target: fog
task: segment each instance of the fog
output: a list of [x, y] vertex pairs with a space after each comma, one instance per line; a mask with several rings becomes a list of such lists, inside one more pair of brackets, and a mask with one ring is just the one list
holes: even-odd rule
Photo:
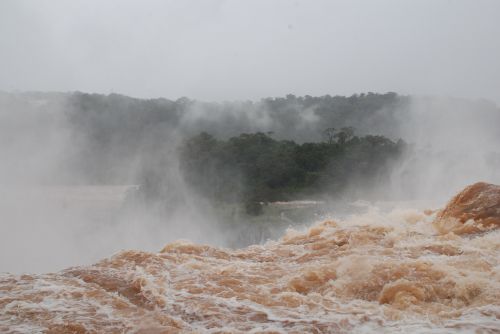
[[[0, 168], [0, 210], [1, 214], [0, 257], [1, 270], [10, 272], [58, 270], [73, 264], [90, 263], [119, 250], [132, 248], [154, 250], [160, 249], [166, 242], [184, 238], [194, 241], [222, 244], [225, 239], [223, 231], [213, 229], [210, 207], [184, 186], [175, 150], [180, 138], [175, 130], [164, 128], [161, 124], [150, 129], [135, 143], [141, 147], [130, 148], [132, 153], [124, 153], [124, 146], [119, 143], [123, 138], [118, 131], [109, 133], [110, 148], [105, 152], [92, 141], [95, 137], [94, 128], [76, 129], [70, 118], [71, 103], [68, 94], [2, 94], [0, 101], [1, 108], [0, 115], [2, 127], [0, 145], [3, 163]], [[148, 199], [130, 199], [138, 191], [137, 177], [142, 173], [155, 177], [158, 173], [166, 181], [159, 184], [160, 197], [164, 201], [160, 204]], [[167, 202], [168, 208], [158, 207]], [[128, 137], [135, 137], [133, 130]], [[126, 157], [127, 165], [121, 165]]]
[[401, 124], [399, 135], [415, 145], [415, 152], [403, 160], [400, 169], [395, 170], [393, 179], [395, 190], [399, 197], [404, 194], [427, 199], [442, 200], [448, 198], [466, 186], [475, 182], [482, 181], [496, 183], [500, 183], [500, 152], [499, 148], [500, 136], [498, 129], [500, 110], [495, 104], [487, 101], [478, 101], [474, 102], [460, 99], [421, 97], [412, 99], [408, 115]]
[[80, 91], [106, 93], [116, 92], [137, 97], [164, 97], [175, 99], [184, 96], [204, 100], [253, 100], [268, 96], [345, 94], [373, 91], [380, 92], [393, 91], [406, 94], [426, 94], [489, 99], [500, 103], [497, 86], [500, 73], [497, 61], [500, 57], [500, 29], [497, 18], [500, 6], [496, 0], [418, 1], [250, 1], [236, 2], [219, 0], [203, 1], [121, 1], [7, 0], [0, 3], [0, 46], [3, 54], [0, 63], [0, 90]]
[[[174, 102], [163, 100], [148, 101], [113, 95], [107, 96], [76, 94], [19, 93], [1, 95], [1, 149], [4, 161], [1, 167], [1, 257], [2, 270], [14, 272], [58, 270], [71, 265], [89, 263], [122, 249], [158, 250], [167, 242], [182, 239], [224, 246], [238, 247], [253, 242], [261, 242], [270, 237], [279, 237], [288, 223], [286, 216], [281, 224], [265, 227], [240, 222], [236, 226], [221, 223], [221, 212], [206, 198], [187, 185], [179, 163], [178, 146], [188, 137], [206, 130], [224, 139], [244, 132], [271, 131], [279, 138], [301, 141], [322, 141], [321, 130], [328, 126], [318, 104], [305, 107], [295, 99], [283, 99], [281, 109], [273, 109], [269, 101], [224, 103], [220, 104], [186, 100]], [[374, 201], [424, 201], [433, 208], [443, 205], [452, 195], [465, 186], [480, 180], [500, 184], [500, 154], [498, 150], [500, 110], [494, 103], [453, 98], [421, 96], [402, 97], [362, 118], [350, 117], [341, 125], [354, 126], [358, 132], [382, 135], [395, 139], [402, 138], [410, 144], [407, 153], [391, 167], [391, 182], [382, 182], [368, 188], [355, 179], [350, 180], [352, 186], [344, 200], [330, 201], [329, 214], [337, 215], [346, 211], [345, 205], [358, 199]], [[162, 118], [146, 112], [144, 105], [152, 104], [156, 108], [165, 107]], [[173, 111], [172, 117], [164, 116], [172, 104], [182, 107]], [[305, 224], [320, 217], [312, 216], [304, 220]], [[227, 171], [238, 178], [238, 171]], [[161, 121], [150, 122], [151, 117]]]
[[[272, 133], [273, 138], [291, 140], [301, 143], [322, 141], [322, 131], [329, 127], [355, 127], [358, 135], [383, 135], [395, 141], [401, 138], [409, 144], [404, 156], [390, 167], [390, 181], [367, 189], [353, 184], [345, 201], [358, 199], [404, 201], [424, 200], [437, 207], [466, 185], [480, 180], [500, 184], [500, 123], [499, 94], [500, 25], [497, 18], [500, 7], [498, 1], [246, 1], [46, 1], [0, 1], [0, 272], [44, 272], [92, 262], [123, 249], [159, 250], [165, 243], [178, 239], [234, 247], [245, 245], [240, 236], [261, 243], [259, 226], [225, 226], [212, 202], [188, 186], [179, 163], [178, 146], [187, 138], [205, 131], [220, 139], [258, 131]], [[327, 119], [329, 109], [313, 98], [328, 95], [327, 101], [343, 101], [338, 95], [393, 91], [399, 94], [391, 103], [337, 116]], [[149, 193], [140, 192], [147, 186]]]

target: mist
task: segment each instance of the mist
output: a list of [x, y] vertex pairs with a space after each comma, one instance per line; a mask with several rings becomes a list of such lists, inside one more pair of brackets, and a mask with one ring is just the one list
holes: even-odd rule
[[[210, 200], [187, 184], [179, 159], [179, 146], [190, 137], [204, 131], [211, 133], [222, 139], [243, 133], [268, 132], [277, 138], [302, 142], [323, 140], [322, 130], [330, 125], [325, 120], [325, 102], [320, 99], [290, 96], [256, 101], [213, 103], [184, 99], [173, 101], [164, 99], [142, 100], [116, 95], [92, 95], [81, 93], [3, 93], [1, 103], [2, 130], [1, 145], [4, 162], [1, 167], [2, 270], [14, 272], [58, 270], [71, 265], [90, 263], [122, 249], [158, 250], [167, 242], [182, 239], [215, 245], [236, 247], [280, 236], [289, 223], [286, 219], [279, 225], [266, 227], [245, 223], [236, 216], [231, 219], [241, 223], [237, 226], [221, 223], [221, 213]], [[387, 167], [391, 179], [368, 186], [358, 179], [352, 179], [342, 196], [331, 199], [323, 197], [329, 204], [322, 214], [338, 214], [343, 211], [346, 204], [357, 200], [382, 201], [425, 201], [439, 208], [455, 191], [474, 181], [499, 182], [500, 153], [496, 144], [500, 138], [496, 126], [500, 120], [500, 110], [492, 102], [443, 97], [417, 96], [399, 96], [391, 93], [385, 95], [389, 102], [368, 104], [358, 117], [356, 113], [344, 117], [334, 116], [331, 126], [354, 126], [358, 133], [383, 135], [395, 140], [402, 139], [409, 143], [404, 155]], [[371, 93], [358, 98], [376, 101], [380, 97]], [[325, 99], [342, 104], [348, 98], [334, 97]], [[315, 215], [303, 221], [304, 226], [320, 217]], [[228, 171], [236, 178], [240, 178], [238, 171]]]
[[496, 0], [291, 0], [0, 0], [0, 333], [175, 333], [179, 332], [450, 333], [497, 333], [500, 329], [500, 62], [500, 2]]
[[151, 0], [138, 4], [134, 1], [62, 1], [5, 0], [0, 5], [0, 40], [2, 51], [0, 90], [79, 91], [107, 94], [114, 92], [144, 98], [165, 97], [176, 99], [185, 96], [193, 99], [209, 101], [260, 99], [269, 96], [283, 96], [287, 94], [319, 96], [330, 94], [350, 95], [355, 93], [396, 91], [402, 94], [424, 94], [488, 99], [500, 103], [497, 85], [500, 74], [496, 59], [500, 58], [499, 29], [497, 18], [500, 4], [495, 0], [465, 1], [379, 1], [375, 3], [363, 1], [247, 1], [240, 3], [219, 0], [203, 1], [161, 1]]
[[[199, 242], [222, 244], [224, 234], [211, 228], [212, 219], [209, 207], [183, 184], [175, 149], [180, 139], [175, 130], [170, 131], [160, 124], [146, 129], [140, 133], [128, 132], [128, 137], [103, 125], [110, 136], [103, 141], [109, 144], [105, 149], [94, 141], [102, 133], [97, 133], [83, 121], [77, 129], [71, 119], [73, 104], [69, 94], [24, 93], [20, 94], [1, 94], [1, 135], [0, 146], [3, 162], [0, 168], [1, 254], [1, 270], [13, 272], [34, 271], [55, 271], [74, 264], [92, 263], [107, 254], [130, 248], [158, 250], [167, 242], [183, 238]], [[136, 195], [142, 173], [165, 180], [159, 187], [159, 197], [169, 204], [168, 208], [159, 208], [156, 202]], [[127, 146], [131, 142], [135, 147]]]
[[497, 126], [500, 113], [498, 106], [486, 100], [476, 101], [445, 97], [430, 97], [412, 97], [407, 116], [403, 119], [399, 128], [399, 135], [414, 144], [413, 153], [408, 155], [395, 170], [392, 180], [399, 197], [406, 196], [443, 202], [452, 195], [469, 184], [479, 181], [494, 183], [500, 182], [498, 170], [499, 166], [499, 151], [498, 144], [500, 137]]
[[[353, 127], [356, 136], [383, 136], [396, 143], [401, 139], [404, 152], [397, 160], [388, 162], [383, 173], [346, 179], [348, 186], [334, 194], [304, 193], [291, 198], [329, 203], [304, 222], [303, 226], [337, 212], [339, 208], [358, 200], [379, 201], [428, 201], [430, 206], [439, 207], [463, 186], [479, 180], [500, 184], [498, 83], [500, 54], [498, 14], [500, 7], [497, 1], [381, 1], [374, 3], [359, 1], [252, 1], [237, 3], [222, 1], [147, 1], [140, 4], [132, 1], [4, 1], [0, 5], [0, 241], [0, 272], [55, 271], [69, 266], [90, 263], [122, 249], [159, 250], [165, 243], [179, 239], [227, 247], [239, 247], [281, 236], [290, 217], [280, 217], [279, 229], [257, 223], [236, 225], [224, 223], [221, 216], [242, 222], [241, 212], [214, 204], [214, 200], [196, 190], [183, 169], [179, 148], [189, 139], [204, 132], [221, 141], [260, 131], [276, 141], [293, 141], [298, 144], [325, 142], [324, 129]], [[241, 170], [228, 169], [226, 175], [234, 180], [234, 200], [240, 200], [247, 189]]]

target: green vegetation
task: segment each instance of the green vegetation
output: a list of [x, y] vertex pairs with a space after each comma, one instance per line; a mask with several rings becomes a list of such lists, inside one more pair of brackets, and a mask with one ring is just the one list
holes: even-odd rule
[[[49, 174], [45, 182], [60, 184], [138, 184], [141, 190], [136, 197], [155, 206], [170, 208], [192, 197], [193, 192], [183, 192], [185, 182], [197, 193], [221, 207], [235, 207], [250, 214], [259, 214], [266, 211], [260, 204], [279, 200], [314, 199], [326, 195], [330, 197], [343, 196], [353, 188], [366, 190], [376, 183], [382, 183], [389, 173], [391, 163], [399, 157], [406, 145], [392, 141], [401, 136], [400, 127], [408, 117], [409, 97], [390, 93], [381, 94], [371, 93], [348, 96], [293, 96], [265, 98], [257, 101], [205, 102], [182, 98], [176, 100], [158, 99], [138, 99], [115, 94], [106, 95], [78, 93], [25, 93], [13, 94], [0, 92], [0, 116], [8, 120], [11, 115], [20, 115], [14, 127], [6, 123], [2, 127], [4, 137], [31, 138], [33, 129], [37, 129], [37, 138], [50, 138], [51, 133], [67, 133], [59, 156], [64, 157], [57, 164], [58, 172]], [[7, 135], [8, 128], [16, 128], [16, 134]]]
[[[80, 93], [0, 93], [0, 119], [10, 120], [12, 115], [19, 115], [13, 127], [6, 120], [0, 125], [1, 135], [7, 137], [7, 129], [16, 128], [15, 138], [21, 138], [31, 135], [34, 127], [41, 138], [47, 138], [52, 133], [64, 131], [70, 135], [63, 160], [59, 165], [62, 172], [57, 174], [57, 180], [50, 180], [46, 182], [94, 184], [131, 184], [158, 183], [157, 179], [164, 179], [168, 163], [175, 161], [175, 148], [180, 140], [192, 137], [204, 131], [223, 141], [235, 136], [232, 146], [245, 145], [254, 138], [237, 137], [244, 133], [272, 133], [273, 140], [279, 141], [280, 151], [283, 158], [291, 158], [286, 149], [294, 150], [293, 144], [280, 140], [292, 140], [299, 144], [308, 143], [329, 142], [329, 134], [325, 129], [355, 127], [358, 135], [377, 134], [393, 139], [401, 137], [399, 130], [411, 98], [393, 93], [378, 94], [373, 93], [338, 96], [325, 95], [320, 97], [287, 95], [283, 97], [269, 97], [254, 101], [206, 102], [183, 98], [172, 100], [162, 98], [154, 99], [138, 99], [116, 94], [107, 95]], [[316, 165], [327, 158], [321, 151], [333, 149], [320, 146], [313, 152], [303, 152], [297, 163]], [[286, 167], [279, 167], [294, 175], [283, 175], [282, 179], [296, 178], [295, 174]], [[304, 161], [309, 153], [320, 160], [310, 162]], [[341, 144], [349, 138], [330, 138]], [[270, 175], [274, 182], [280, 182], [277, 177]], [[297, 186], [307, 181], [297, 181]], [[279, 144], [271, 140], [273, 147]], [[284, 159], [280, 164], [288, 165]], [[315, 177], [309, 172], [307, 177]], [[266, 151], [267, 156], [274, 153]], [[238, 167], [235, 173], [242, 169]]]
[[[106, 95], [75, 93], [67, 95], [60, 109], [64, 110], [69, 128], [75, 139], [68, 165], [71, 170], [80, 172], [83, 182], [94, 183], [143, 183], [144, 179], [164, 178], [165, 165], [163, 159], [170, 160], [178, 141], [206, 132], [219, 139], [238, 138], [231, 141], [234, 150], [252, 144], [253, 151], [270, 144], [274, 151], [266, 150], [263, 154], [272, 156], [277, 144], [282, 158], [291, 158], [286, 149], [295, 150], [293, 143], [280, 140], [292, 140], [297, 143], [328, 142], [327, 128], [356, 128], [359, 135], [377, 134], [392, 138], [400, 138], [397, 114], [403, 114], [410, 98], [393, 93], [379, 94], [371, 93], [353, 95], [349, 97], [328, 95], [320, 97], [287, 95], [286, 97], [265, 98], [258, 101], [232, 102], [204, 102], [183, 98], [174, 101], [165, 99], [142, 100], [115, 94]], [[336, 150], [332, 147], [312, 145], [317, 149], [308, 153], [307, 146], [303, 148], [297, 163], [312, 165], [309, 169], [324, 162], [331, 154], [324, 155], [324, 150]], [[298, 177], [286, 166], [289, 161], [281, 160], [280, 165], [273, 173], [278, 174], [282, 170], [292, 173], [280, 177], [285, 179]], [[238, 137], [243, 133], [252, 133], [263, 132], [280, 142], [276, 143], [271, 139], [260, 136]], [[337, 137], [331, 139], [342, 143], [347, 140], [337, 131]], [[241, 156], [242, 161], [259, 153], [250, 151], [245, 153], [249, 157]], [[146, 169], [138, 174], [130, 172], [138, 167]], [[297, 180], [295, 186], [303, 188], [300, 184], [308, 180]], [[273, 182], [281, 182], [278, 177], [269, 175]], [[308, 155], [319, 160], [306, 162]], [[230, 173], [242, 171], [238, 164], [236, 169]], [[270, 161], [261, 156], [262, 164]], [[307, 178], [315, 176], [309, 172]], [[263, 141], [262, 145], [258, 144], [259, 139]], [[348, 138], [349, 132], [343, 132]], [[130, 180], [130, 175], [137, 179]]]
[[360, 187], [371, 186], [388, 177], [391, 164], [400, 157], [406, 146], [402, 139], [395, 143], [386, 137], [369, 135], [360, 137], [354, 135], [354, 128], [345, 127], [338, 130], [331, 128], [324, 131], [325, 138], [324, 142], [298, 144], [294, 141], [273, 139], [270, 134], [259, 132], [251, 134], [244, 134], [224, 140], [219, 140], [204, 132], [185, 141], [180, 149], [181, 166], [186, 182], [200, 193], [213, 201], [229, 203], [243, 203], [247, 213], [257, 215], [263, 211], [260, 203], [298, 199], [306, 196], [310, 198], [320, 195], [337, 196], [354, 184]]

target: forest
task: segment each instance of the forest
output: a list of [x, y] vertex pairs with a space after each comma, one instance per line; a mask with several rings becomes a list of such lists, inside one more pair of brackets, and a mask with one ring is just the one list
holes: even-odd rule
[[[369, 135], [357, 137], [352, 127], [345, 127], [338, 130], [330, 128], [324, 130], [325, 141], [298, 144], [294, 141], [272, 139], [272, 133], [265, 134], [260, 132], [232, 137], [227, 140], [219, 140], [206, 133], [202, 133], [185, 141], [180, 149], [181, 169], [188, 184], [206, 197], [215, 202], [219, 201], [229, 203], [243, 203], [248, 214], [260, 215], [264, 202], [285, 201], [323, 196], [334, 197], [344, 193], [345, 189], [354, 185], [361, 188], [368, 188], [388, 181], [392, 164], [396, 162], [404, 152], [407, 145], [401, 140], [395, 142], [385, 137]], [[147, 184], [147, 188], [153, 187], [159, 183]]]
[[[484, 149], [499, 138], [495, 126], [500, 120], [498, 108], [489, 101], [406, 96], [393, 93], [362, 93], [349, 96], [327, 95], [318, 97], [287, 95], [283, 97], [269, 97], [254, 101], [232, 101], [208, 102], [185, 98], [171, 100], [163, 98], [141, 99], [115, 94], [104, 95], [75, 92], [38, 92], [0, 93], [0, 139], [9, 144], [4, 151], [4, 170], [0, 183], [22, 182], [55, 185], [138, 185], [141, 192], [139, 197], [148, 202], [167, 203], [178, 201], [195, 193], [214, 203], [241, 203], [249, 213], [259, 213], [261, 203], [296, 199], [349, 196], [353, 198], [367, 197], [370, 190], [381, 184], [389, 184], [389, 176], [404, 154], [406, 163], [398, 172], [399, 195], [409, 198], [418, 196], [422, 184], [433, 183], [430, 179], [419, 179], [422, 170], [434, 167], [428, 161], [441, 161], [443, 171], [457, 165], [456, 156], [439, 154], [453, 141], [453, 147], [470, 149], [479, 138]], [[483, 166], [497, 166], [498, 155], [490, 149]], [[448, 177], [453, 184], [453, 174], [442, 172], [441, 183]], [[480, 138], [472, 135], [485, 127]], [[419, 144], [418, 153], [414, 152], [417, 140]], [[187, 187], [191, 193], [178, 191]], [[373, 195], [382, 196], [380, 190]]]

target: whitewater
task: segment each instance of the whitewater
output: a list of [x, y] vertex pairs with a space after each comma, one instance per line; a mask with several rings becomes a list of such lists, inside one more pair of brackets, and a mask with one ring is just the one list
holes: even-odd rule
[[234, 250], [180, 241], [168, 244], [160, 252], [123, 251], [90, 266], [72, 267], [59, 272], [44, 274], [0, 274], [0, 332], [5, 333], [371, 333], [447, 333], [452, 332], [475, 333], [500, 333], [500, 187], [477, 183], [459, 194], [442, 210], [395, 209], [387, 212], [373, 208], [366, 213], [350, 216], [343, 219], [318, 222], [306, 230], [290, 230], [279, 240]]

